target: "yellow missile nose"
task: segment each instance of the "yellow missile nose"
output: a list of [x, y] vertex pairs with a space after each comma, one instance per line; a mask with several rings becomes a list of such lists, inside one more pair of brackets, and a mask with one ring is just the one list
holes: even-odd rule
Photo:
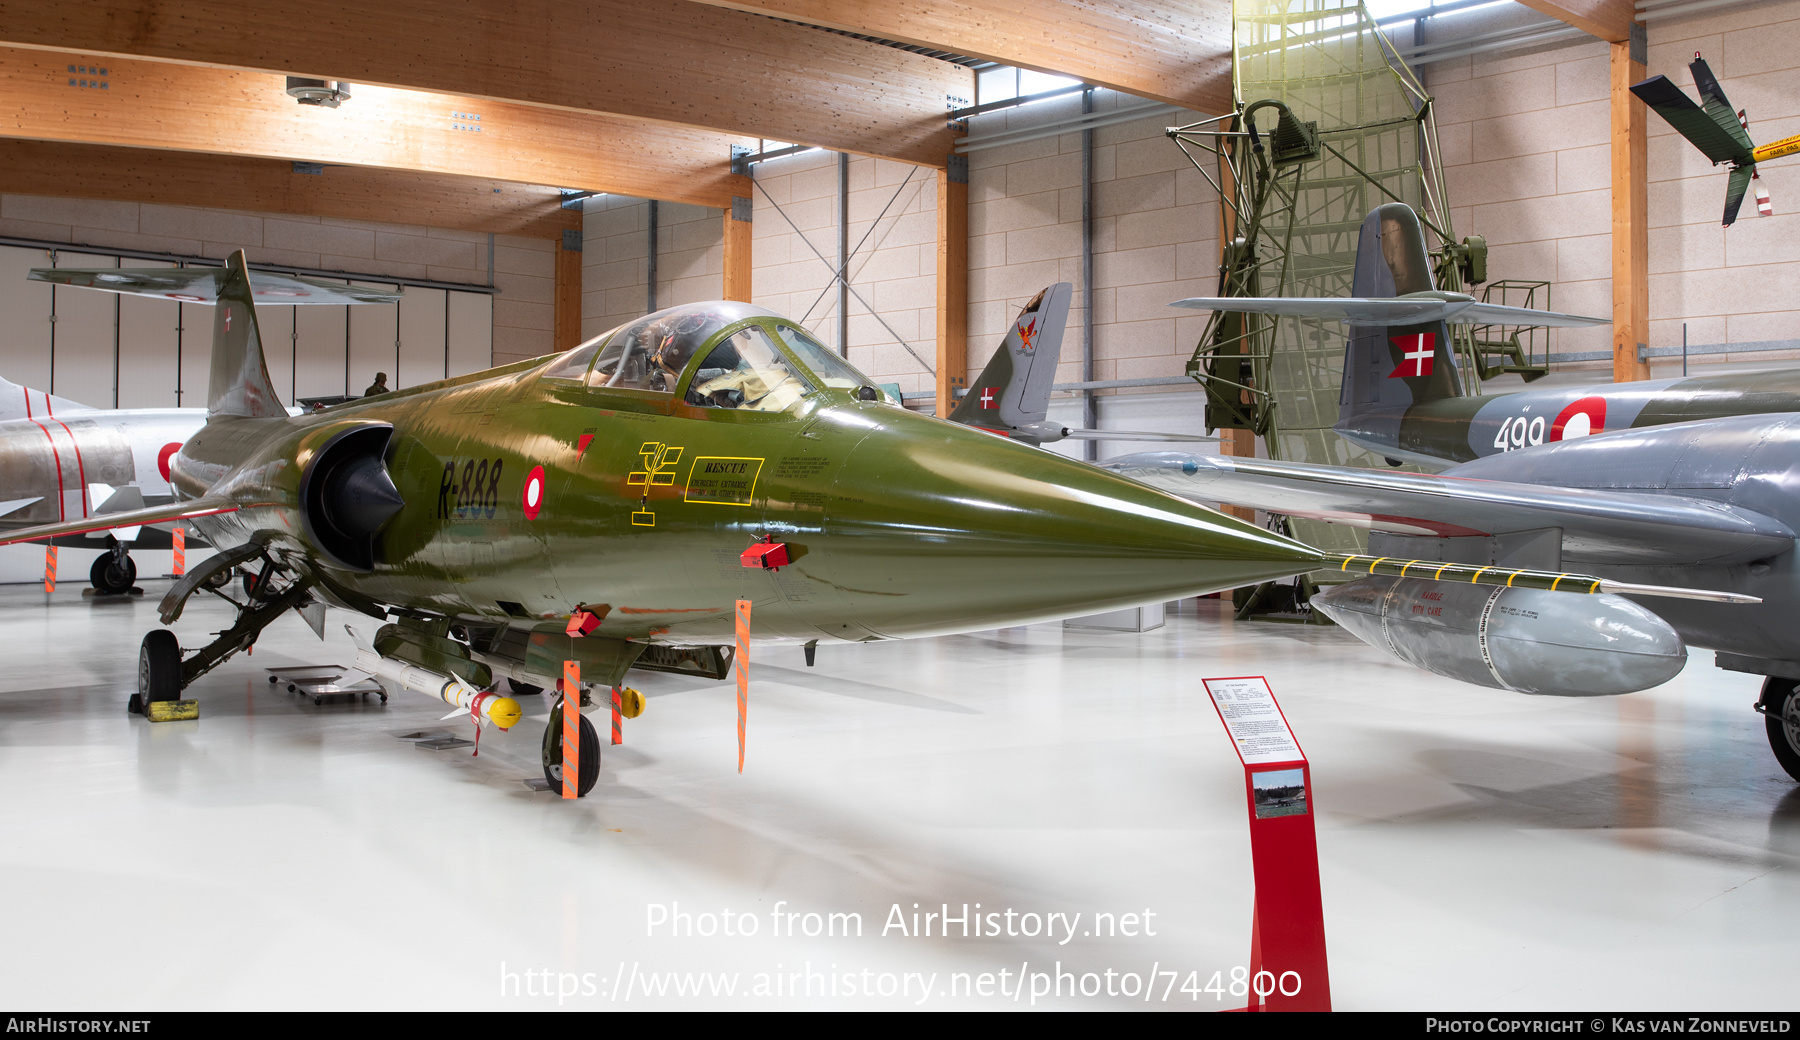
[[625, 687], [620, 690], [620, 713], [624, 718], [633, 719], [638, 718], [643, 712], [645, 705], [645, 699], [641, 692], [633, 688]]
[[512, 697], [501, 697], [485, 705], [487, 717], [502, 731], [508, 730], [520, 721], [523, 713], [520, 704]]

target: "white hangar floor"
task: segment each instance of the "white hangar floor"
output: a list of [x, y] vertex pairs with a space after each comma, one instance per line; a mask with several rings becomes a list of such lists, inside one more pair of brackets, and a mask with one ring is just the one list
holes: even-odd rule
[[[314, 705], [267, 684], [262, 667], [348, 659], [341, 611], [323, 648], [296, 617], [195, 686], [201, 719], [153, 725], [123, 710], [162, 581], [138, 601], [94, 602], [69, 581], [50, 600], [31, 586], [0, 587], [0, 624], [11, 665], [0, 679], [0, 788], [8, 793], [0, 857], [13, 896], [0, 963], [0, 1003], [39, 1009], [275, 1008], [1030, 1007], [1018, 975], [1111, 973], [1115, 996], [1037, 998], [1036, 1006], [1211, 1010], [1243, 1003], [1214, 995], [1248, 956], [1252, 878], [1240, 767], [1198, 679], [1266, 672], [1313, 764], [1334, 1005], [1347, 1009], [1758, 1009], [1791, 1004], [1800, 899], [1800, 791], [1775, 765], [1751, 706], [1757, 680], [1715, 670], [1700, 652], [1676, 681], [1643, 695], [1578, 703], [1469, 688], [1399, 666], [1335, 629], [1232, 623], [1215, 601], [1192, 601], [1157, 632], [1117, 634], [1038, 626], [942, 640], [824, 648], [810, 671], [795, 647], [759, 651], [753, 663], [747, 768], [737, 775], [732, 687], [639, 672], [650, 707], [606, 753], [600, 786], [577, 805], [530, 791], [542, 721], [483, 738], [480, 750], [422, 751], [395, 736], [425, 727], [468, 730], [427, 698]], [[914, 906], [1015, 913], [1014, 928], [1058, 914], [1053, 937], [923, 937], [885, 928], [897, 906], [910, 933]], [[228, 618], [197, 596], [176, 631], [190, 643]], [[804, 934], [853, 921], [859, 913], [862, 936]], [[683, 913], [712, 935], [670, 935]], [[1155, 970], [1151, 999], [1121, 992]], [[1099, 921], [1137, 934], [1093, 937]]]

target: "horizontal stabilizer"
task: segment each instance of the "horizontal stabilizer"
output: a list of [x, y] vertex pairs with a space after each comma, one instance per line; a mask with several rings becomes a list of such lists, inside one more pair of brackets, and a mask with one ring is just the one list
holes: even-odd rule
[[1669, 566], [1739, 563], [1792, 551], [1796, 532], [1778, 519], [1720, 502], [1672, 494], [1649, 494], [1205, 455], [1171, 451], [1143, 453], [1111, 459], [1102, 466], [1150, 485], [1205, 502], [1222, 502], [1404, 535], [1450, 537], [1491, 536], [1560, 528], [1564, 559], [1604, 564]]
[[[202, 304], [214, 304], [227, 275], [227, 268], [200, 267], [145, 269], [31, 269], [30, 280]], [[255, 302], [270, 305], [302, 305], [395, 304], [402, 298], [402, 292], [258, 270], [250, 275]]]
[[56, 537], [169, 522], [236, 511], [240, 506], [226, 498], [207, 496], [199, 499], [122, 512], [116, 512], [0, 533], [0, 545], [37, 541]]
[[1610, 320], [1480, 302], [1465, 294], [1436, 291], [1389, 298], [1228, 297], [1224, 298], [1189, 298], [1170, 305], [1194, 309], [1266, 314], [1334, 320], [1353, 326], [1415, 325], [1436, 321], [1462, 325], [1504, 325], [1576, 328], [1611, 324]]

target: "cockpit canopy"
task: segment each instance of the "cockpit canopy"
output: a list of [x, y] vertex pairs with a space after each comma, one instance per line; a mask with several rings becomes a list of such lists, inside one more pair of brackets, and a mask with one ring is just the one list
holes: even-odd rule
[[559, 357], [544, 370], [545, 378], [584, 380], [589, 387], [671, 393], [681, 387], [682, 376], [692, 370], [683, 398], [691, 405], [765, 412], [783, 411], [821, 387], [849, 389], [873, 385], [867, 376], [821, 344], [797, 324], [766, 309], [742, 302], [717, 301], [664, 309], [596, 336]]

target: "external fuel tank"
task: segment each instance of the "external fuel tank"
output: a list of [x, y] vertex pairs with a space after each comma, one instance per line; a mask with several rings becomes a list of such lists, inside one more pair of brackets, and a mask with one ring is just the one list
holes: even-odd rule
[[1642, 606], [1615, 595], [1576, 595], [1517, 588], [1491, 587], [1409, 578], [1372, 577], [1336, 586], [1315, 595], [1310, 602], [1357, 637], [1417, 667], [1464, 682], [1523, 693], [1557, 696], [1597, 696], [1630, 693], [1659, 685], [1678, 675], [1686, 661], [1686, 648], [1680, 636], [1667, 622]]

